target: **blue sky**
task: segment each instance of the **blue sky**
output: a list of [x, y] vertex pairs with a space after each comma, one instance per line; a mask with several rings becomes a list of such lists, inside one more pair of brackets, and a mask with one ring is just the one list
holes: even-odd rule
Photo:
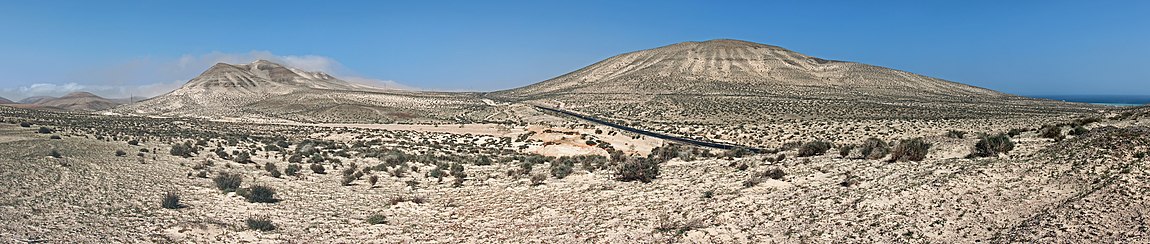
[[179, 86], [217, 61], [242, 62], [265, 58], [368, 82], [397, 82], [408, 86], [434, 90], [496, 90], [516, 87], [552, 78], [617, 54], [681, 42], [726, 38], [772, 44], [817, 57], [874, 64], [1017, 94], [1150, 94], [1150, 14], [1150, 1], [842, 1], [3, 1], [0, 8], [0, 95], [10, 99], [88, 89], [104, 96], [157, 95]]

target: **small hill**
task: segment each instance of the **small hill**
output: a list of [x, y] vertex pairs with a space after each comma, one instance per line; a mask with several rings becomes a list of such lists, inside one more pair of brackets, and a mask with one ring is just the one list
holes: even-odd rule
[[116, 102], [87, 92], [74, 92], [58, 98], [51, 98], [37, 99], [34, 105], [44, 107], [55, 108], [63, 110], [76, 111], [95, 111], [109, 109], [120, 105]]
[[14, 104], [16, 103], [8, 99], [1, 97], [0, 98], [0, 104]]
[[1014, 96], [987, 89], [882, 67], [852, 62], [830, 60], [809, 56], [780, 47], [738, 40], [712, 40], [701, 42], [687, 42], [615, 56], [567, 74], [528, 86], [488, 94], [494, 97], [546, 106], [560, 106], [567, 109], [619, 119], [688, 122], [716, 122], [758, 121], [779, 116], [869, 118], [896, 117], [923, 118], [1007, 116], [1027, 114], [1070, 113], [1089, 110], [1090, 106]]
[[108, 111], [112, 113], [170, 117], [190, 117], [214, 119], [232, 119], [254, 121], [276, 121], [352, 123], [428, 122], [443, 122], [470, 121], [491, 118], [492, 109], [472, 93], [439, 93], [383, 89], [344, 81], [322, 72], [310, 72], [263, 60], [247, 64], [216, 64], [178, 89], [166, 94], [132, 104], [124, 105]]

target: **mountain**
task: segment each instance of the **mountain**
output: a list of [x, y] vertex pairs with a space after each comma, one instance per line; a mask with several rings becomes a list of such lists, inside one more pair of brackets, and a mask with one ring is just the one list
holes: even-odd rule
[[234, 119], [254, 121], [337, 122], [345, 123], [360, 122], [443, 122], [491, 118], [489, 107], [474, 94], [466, 93], [441, 93], [382, 89], [345, 81], [321, 72], [311, 72], [285, 66], [264, 60], [259, 60], [248, 64], [234, 64], [218, 63], [172, 92], [146, 100], [108, 110], [109, 113], [172, 117], [192, 117], [214, 119]]
[[0, 104], [14, 104], [16, 103], [8, 99], [1, 97], [0, 98]]
[[46, 97], [36, 98], [32, 104], [38, 107], [45, 107], [73, 111], [95, 111], [108, 109], [119, 105], [120, 103], [86, 92], [74, 92], [58, 98]]
[[736, 40], [713, 40], [701, 42], [687, 42], [615, 56], [567, 74], [528, 86], [487, 94], [505, 100], [547, 106], [560, 106], [566, 109], [618, 119], [693, 122], [718, 121], [754, 121], [782, 116], [867, 118], [888, 117], [930, 118], [1059, 113], [1071, 113], [1088, 110], [1089, 106], [1014, 96], [987, 89], [877, 66], [813, 57], [775, 46]]
[[19, 100], [18, 103], [23, 104], [35, 104], [42, 101], [47, 100], [54, 99], [57, 97], [47, 96], [31, 96], [33, 97], [29, 97]]

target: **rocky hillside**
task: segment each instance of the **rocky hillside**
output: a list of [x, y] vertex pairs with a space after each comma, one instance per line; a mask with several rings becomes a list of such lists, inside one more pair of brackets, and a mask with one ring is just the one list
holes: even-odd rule
[[324, 73], [305, 71], [262, 60], [247, 64], [216, 64], [178, 89], [158, 97], [112, 109], [110, 113], [174, 117], [191, 117], [217, 119], [234, 119], [254, 121], [340, 122], [436, 122], [487, 119], [490, 107], [472, 94], [456, 93], [437, 93], [380, 89], [341, 80]]
[[1085, 106], [1014, 96], [986, 89], [897, 70], [859, 63], [830, 60], [813, 57], [775, 46], [735, 40], [712, 40], [703, 42], [687, 42], [615, 56], [576, 71], [526, 87], [496, 92], [489, 95], [510, 100], [564, 107], [573, 110], [623, 119], [644, 120], [697, 121], [710, 119], [755, 121], [762, 118], [783, 116], [850, 117], [917, 117], [921, 118], [1073, 112], [1083, 110]]

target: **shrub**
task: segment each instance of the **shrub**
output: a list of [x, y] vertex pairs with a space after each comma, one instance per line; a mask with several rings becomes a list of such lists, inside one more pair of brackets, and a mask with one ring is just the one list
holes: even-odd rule
[[52, 139], [57, 140], [63, 139], [58, 135], [53, 135], [48, 138]]
[[536, 174], [532, 176], [530, 180], [531, 181], [531, 185], [534, 186], [541, 185], [547, 178], [547, 176], [543, 174]]
[[550, 174], [558, 179], [562, 179], [569, 175], [573, 172], [574, 161], [568, 157], [561, 157], [561, 158], [552, 163], [550, 167]]
[[524, 175], [530, 174], [533, 168], [534, 162], [532, 162], [528, 160], [524, 160], [519, 163], [520, 171], [520, 173]]
[[372, 225], [385, 224], [387, 223], [387, 220], [385, 216], [378, 214], [373, 214], [375, 215], [371, 215], [366, 221], [368, 221], [366, 222]]
[[62, 157], [60, 153], [57, 150], [53, 149], [48, 153], [48, 156], [55, 158], [60, 158]]
[[1020, 136], [1023, 131], [1022, 129], [1014, 128], [1013, 128], [1009, 130], [1007, 134], [1008, 135], [1011, 137]]
[[243, 179], [242, 175], [225, 172], [220, 172], [217, 176], [213, 178], [213, 182], [219, 190], [226, 192], [231, 192], [235, 191], [241, 186]]
[[465, 170], [462, 164], [456, 163], [452, 163], [449, 171], [452, 176], [459, 178], [467, 177], [466, 176]]
[[135, 146], [138, 146], [139, 144], [140, 143], [136, 140], [131, 140], [127, 142], [129, 145]]
[[1090, 131], [1082, 126], [1075, 126], [1068, 134], [1077, 136], [1085, 134]]
[[622, 163], [616, 171], [616, 180], [627, 182], [634, 181], [639, 181], [647, 183], [657, 178], [659, 171], [659, 162], [653, 159], [647, 158], [631, 158], [625, 162]]
[[125, 151], [121, 150], [116, 150], [115, 152], [115, 156], [119, 157], [123, 157], [127, 155], [127, 153]]
[[250, 155], [246, 150], [235, 155], [234, 161], [240, 163], [244, 164], [254, 162], [250, 159]]
[[980, 157], [989, 157], [998, 155], [1000, 153], [1005, 153], [1010, 151], [1014, 148], [1014, 144], [1008, 135], [1004, 134], [999, 134], [992, 136], [982, 136], [980, 140], [976, 144], [972, 153], [973, 156]]
[[848, 157], [850, 154], [850, 153], [856, 146], [852, 144], [848, 144], [850, 145], [844, 145], [839, 148], [839, 155], [844, 158]]
[[945, 136], [949, 138], [962, 139], [965, 137], [966, 131], [950, 130], [946, 132]]
[[173, 192], [167, 192], [163, 197], [161, 204], [162, 207], [166, 209], [177, 209], [181, 207], [181, 205], [179, 202], [180, 198], [179, 195]]
[[274, 197], [276, 191], [272, 188], [267, 186], [261, 185], [255, 185], [248, 189], [246, 197], [248, 202], [255, 203], [272, 203], [277, 201]]
[[192, 157], [192, 150], [189, 145], [178, 143], [173, 145], [172, 145], [170, 150], [170, 154], [174, 156], [178, 156], [186, 158]]
[[297, 176], [299, 171], [303, 168], [297, 164], [292, 163], [294, 164], [290, 164], [285, 168], [284, 173], [290, 176]]
[[907, 139], [901, 140], [891, 153], [892, 156], [890, 160], [891, 162], [900, 161], [922, 161], [925, 157], [931, 144], [927, 143], [921, 138], [914, 138], [912, 139]]
[[344, 175], [341, 180], [341, 185], [346, 186], [350, 186], [357, 178], [352, 175]]
[[25, 127], [26, 128], [31, 127], [32, 124], [28, 122], [21, 122], [20, 125], [21, 127]]
[[377, 183], [379, 179], [379, 177], [375, 175], [373, 175], [368, 178], [368, 182], [370, 185], [370, 186], [374, 187]]
[[773, 168], [761, 174], [762, 177], [765, 177], [776, 180], [780, 180], [784, 178], [786, 174], [785, 173], [782, 169], [778, 168]]
[[831, 147], [831, 143], [824, 141], [818, 140], [813, 142], [804, 143], [799, 149], [798, 153], [798, 157], [807, 157], [821, 155], [825, 154]]
[[315, 163], [314, 163], [309, 166], [310, 170], [317, 174], [325, 174], [325, 169], [323, 165]]
[[880, 139], [876, 138], [867, 138], [864, 142], [860, 149], [861, 155], [866, 159], [876, 160], [884, 157], [890, 152], [890, 148], [888, 144], [884, 141]]
[[37, 133], [44, 134], [49, 134], [54, 132], [54, 130], [50, 128], [46, 127], [39, 127]]
[[272, 222], [269, 216], [264, 215], [260, 216], [251, 216], [246, 219], [245, 222], [248, 228], [252, 230], [265, 231], [271, 231], [276, 229], [276, 226]]
[[281, 173], [278, 168], [274, 163], [270, 162], [269, 162], [265, 164], [264, 169], [268, 172], [269, 172], [271, 176], [276, 178], [280, 178], [281, 174]]
[[1063, 137], [1062, 132], [1060, 127], [1056, 126], [1047, 126], [1040, 129], [1039, 133], [1041, 138], [1055, 139], [1056, 141], [1060, 141]]

